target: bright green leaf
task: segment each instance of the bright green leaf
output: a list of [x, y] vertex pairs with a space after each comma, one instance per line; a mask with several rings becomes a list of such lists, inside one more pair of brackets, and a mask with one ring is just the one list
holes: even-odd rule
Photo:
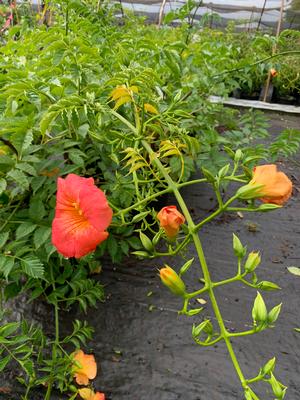
[[295, 275], [300, 276], [300, 268], [298, 267], [291, 266], [291, 267], [286, 268], [289, 270], [290, 274], [291, 273]]

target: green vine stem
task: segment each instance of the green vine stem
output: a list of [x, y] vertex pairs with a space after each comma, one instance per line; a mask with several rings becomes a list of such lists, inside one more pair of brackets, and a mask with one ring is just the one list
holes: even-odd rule
[[[59, 346], [60, 343], [59, 338], [59, 308], [58, 303], [56, 297], [55, 300], [54, 307], [55, 329], [55, 337], [54, 341], [52, 345], [52, 369], [50, 378], [48, 383], [46, 395], [44, 400], [50, 400], [54, 381], [55, 377], [55, 366], [57, 358], [57, 350]], [[51, 284], [52, 282], [53, 293], [56, 290], [55, 281], [52, 268], [50, 268]]]
[[69, 32], [69, 0], [67, 0], [66, 6], [65, 21], [65, 35], [68, 36]]
[[[196, 342], [200, 345], [207, 346], [222, 340], [224, 340], [234, 368], [244, 390], [251, 394], [253, 400], [260, 400], [248, 385], [249, 381], [245, 378], [237, 358], [230, 338], [249, 335], [255, 333], [255, 329], [250, 330], [238, 333], [231, 333], [227, 331], [214, 291], [215, 287], [225, 284], [237, 281], [241, 281], [250, 286], [255, 286], [243, 279], [246, 273], [241, 273], [241, 259], [238, 260], [238, 270], [237, 275], [233, 277], [220, 282], [214, 282], [212, 281], [200, 239], [199, 232], [204, 224], [209, 222], [226, 210], [235, 211], [237, 209], [228, 207], [237, 199], [237, 195], [233, 196], [223, 204], [219, 191], [218, 202], [219, 206], [217, 210], [198, 224], [194, 223], [187, 206], [179, 190], [186, 185], [174, 182], [166, 170], [149, 143], [145, 139], [141, 138], [138, 128], [134, 127], [130, 122], [114, 110], [110, 112], [127, 126], [134, 134], [148, 154], [149, 158], [155, 165], [164, 179], [167, 185], [166, 189], [161, 192], [166, 193], [173, 193], [186, 220], [188, 233], [184, 241], [174, 250], [171, 249], [168, 253], [160, 253], [154, 252], [154, 256], [168, 255], [172, 255], [176, 254], [188, 244], [192, 240], [194, 244], [202, 271], [204, 287], [194, 292], [185, 294], [183, 308], [180, 312], [182, 314], [187, 314], [188, 303], [190, 299], [202, 293], [207, 292], [211, 301], [212, 307], [218, 323], [220, 331], [217, 338], [210, 341], [202, 342], [197, 339]], [[119, 214], [124, 217], [127, 212], [135, 208], [136, 204], [128, 208], [119, 212]], [[149, 201], [149, 198], [136, 202], [140, 205]], [[208, 181], [205, 179], [191, 181], [195, 183]], [[161, 193], [155, 193], [150, 198], [157, 198]], [[234, 176], [229, 176], [230, 180], [236, 180]], [[245, 182], [239, 176], [238, 178], [241, 182]]]
[[[203, 274], [208, 293], [211, 301], [212, 307], [216, 316], [219, 325], [221, 336], [225, 342], [234, 367], [244, 389], [247, 388], [247, 384], [232, 346], [229, 333], [226, 329], [213, 289], [213, 283], [211, 279], [208, 267], [201, 242], [198, 233], [198, 231], [201, 226], [195, 226], [185, 202], [180, 193], [176, 185], [166, 171], [149, 144], [144, 140], [142, 140], [142, 144], [145, 149], [164, 177], [176, 198], [177, 201], [186, 219], [189, 231], [195, 246]], [[235, 195], [226, 204], [220, 207], [220, 212], [229, 204], [236, 199]]]
[[0, 232], [2, 231], [11, 220], [12, 218], [21, 206], [23, 201], [23, 200], [24, 199], [20, 200], [18, 204], [15, 207], [8, 218], [6, 218], [4, 223], [3, 224], [0, 228]]

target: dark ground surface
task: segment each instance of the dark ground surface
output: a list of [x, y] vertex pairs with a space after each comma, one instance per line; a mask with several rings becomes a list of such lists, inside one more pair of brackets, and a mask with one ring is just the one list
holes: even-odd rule
[[[183, 263], [179, 257], [171, 259], [158, 259], [149, 261], [127, 260], [120, 266], [104, 265], [100, 279], [106, 286], [106, 302], [99, 305], [97, 310], [90, 310], [86, 319], [95, 329], [94, 339], [88, 350], [95, 354], [100, 370], [94, 382], [97, 389], [106, 393], [106, 400], [243, 400], [239, 382], [228, 355], [226, 347], [221, 343], [209, 348], [198, 347], [193, 341], [191, 334], [192, 324], [201, 322], [204, 317], [213, 316], [208, 302], [203, 313], [194, 317], [178, 316], [177, 312], [181, 307], [181, 302], [160, 284], [156, 271], [166, 262], [177, 269]], [[272, 213], [256, 214], [244, 214], [243, 219], [234, 214], [217, 220], [205, 226], [200, 235], [213, 280], [220, 280], [233, 276], [236, 271], [236, 262], [232, 249], [232, 232], [236, 233], [249, 250], [260, 250], [262, 255], [262, 263], [258, 270], [259, 280], [270, 280], [280, 285], [282, 291], [262, 293], [268, 308], [283, 302], [282, 312], [274, 329], [269, 329], [254, 336], [234, 339], [233, 346], [243, 371], [248, 378], [256, 375], [260, 367], [273, 356], [278, 360], [274, 375], [289, 387], [285, 400], [296, 400], [300, 398], [300, 335], [292, 329], [300, 324], [300, 279], [287, 272], [287, 266], [300, 266], [300, 155], [294, 162], [283, 162], [280, 166], [294, 181], [293, 197], [283, 209]], [[256, 290], [236, 283], [215, 290], [227, 328], [239, 330], [248, 330], [252, 322], [251, 311], [256, 294]], [[207, 187], [198, 185], [185, 190], [183, 194], [196, 221], [204, 216], [216, 205]], [[283, 127], [300, 127], [299, 117], [271, 114], [272, 132], [279, 133]], [[201, 269], [195, 264], [185, 278], [189, 290], [194, 289], [194, 282], [201, 277]], [[261, 400], [275, 399], [269, 391], [269, 385], [265, 384], [256, 388]], [[69, 326], [71, 319], [85, 316], [72, 315], [65, 318], [65, 328]], [[10, 399], [8, 395], [0, 392], [0, 399]], [[190, 248], [190, 257], [195, 256], [195, 250]], [[61, 396], [53, 396], [53, 400], [62, 400]], [[32, 400], [43, 399], [39, 396], [32, 396]], [[13, 383], [4, 385], [13, 388]], [[195, 307], [200, 305], [195, 301]]]

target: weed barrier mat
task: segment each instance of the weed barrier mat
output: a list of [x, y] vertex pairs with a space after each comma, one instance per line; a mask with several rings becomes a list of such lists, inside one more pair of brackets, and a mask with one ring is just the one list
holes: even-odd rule
[[[213, 347], [201, 348], [194, 343], [191, 334], [192, 323], [199, 323], [206, 317], [213, 315], [208, 301], [203, 312], [195, 317], [178, 316], [177, 312], [182, 306], [181, 301], [162, 286], [156, 272], [165, 262], [176, 269], [184, 263], [179, 257], [140, 261], [132, 258], [125, 259], [121, 265], [112, 265], [108, 262], [103, 262], [103, 271], [99, 278], [105, 286], [106, 302], [88, 312], [87, 317], [74, 311], [61, 316], [61, 330], [69, 333], [73, 319], [86, 319], [95, 328], [94, 339], [87, 350], [95, 355], [100, 371], [94, 382], [97, 390], [105, 392], [107, 400], [242, 400], [243, 396], [240, 385], [224, 345], [220, 342]], [[287, 266], [300, 266], [300, 154], [291, 161], [282, 161], [279, 166], [290, 176], [294, 184], [293, 196], [286, 206], [276, 212], [255, 214], [244, 214], [242, 218], [234, 214], [228, 214], [205, 226], [200, 235], [213, 279], [220, 280], [235, 275], [236, 261], [232, 248], [232, 232], [236, 233], [249, 250], [259, 250], [262, 254], [262, 262], [257, 272], [260, 279], [276, 282], [283, 290], [262, 293], [268, 309], [282, 302], [282, 311], [275, 328], [266, 330], [253, 336], [233, 339], [233, 345], [246, 377], [253, 377], [270, 358], [276, 357], [276, 377], [289, 387], [286, 400], [295, 400], [299, 399], [300, 373], [300, 334], [294, 331], [293, 327], [300, 327], [300, 279], [287, 271]], [[251, 311], [257, 290], [235, 283], [216, 289], [216, 293], [228, 330], [247, 330], [252, 322]], [[216, 207], [215, 200], [207, 187], [199, 185], [186, 188], [183, 194], [196, 221]], [[284, 127], [299, 128], [300, 117], [271, 114], [271, 132], [277, 135]], [[16, 385], [8, 374], [0, 376], [0, 399], [20, 400], [22, 395], [14, 392]], [[202, 276], [200, 268], [195, 264], [185, 278], [188, 290], [193, 290], [193, 283]], [[272, 393], [266, 393], [267, 384], [256, 388], [261, 400], [273, 399]], [[41, 392], [31, 395], [32, 400], [44, 399]], [[53, 393], [52, 400], [64, 400], [63, 396]], [[48, 327], [50, 315], [44, 315], [42, 319]], [[188, 257], [194, 257], [194, 250], [190, 247]], [[193, 306], [200, 307], [196, 300]], [[10, 391], [2, 393], [4, 387]], [[168, 199], [168, 204], [172, 204], [172, 199]]]

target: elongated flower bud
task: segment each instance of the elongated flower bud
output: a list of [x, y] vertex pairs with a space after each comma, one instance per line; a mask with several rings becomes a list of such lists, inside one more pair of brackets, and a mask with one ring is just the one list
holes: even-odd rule
[[186, 292], [185, 287], [185, 285], [183, 281], [179, 276], [171, 267], [167, 266], [166, 266], [159, 271], [161, 280], [163, 284], [169, 288], [172, 293], [179, 296], [184, 296]]
[[276, 360], [276, 358], [274, 357], [268, 361], [261, 370], [261, 374], [264, 376], [269, 374], [274, 371]]
[[271, 371], [271, 376], [269, 382], [271, 385], [273, 392], [276, 397], [276, 399], [281, 400], [283, 399], [287, 388], [276, 379], [272, 372]]
[[235, 255], [239, 258], [243, 258], [245, 255], [246, 251], [246, 247], [243, 246], [239, 238], [234, 234], [233, 235], [233, 247]]
[[262, 324], [266, 322], [268, 315], [267, 309], [264, 301], [262, 297], [258, 291], [257, 294], [252, 311], [252, 315], [254, 322], [254, 324]]
[[253, 272], [257, 267], [260, 264], [261, 260], [260, 254], [257, 252], [250, 252], [244, 266], [246, 272]]

